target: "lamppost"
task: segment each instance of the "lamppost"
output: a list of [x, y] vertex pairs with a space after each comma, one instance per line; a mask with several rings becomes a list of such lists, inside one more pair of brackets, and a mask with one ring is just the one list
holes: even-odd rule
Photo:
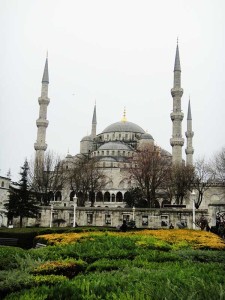
[[194, 189], [191, 194], [192, 201], [193, 207], [192, 205], [193, 215], [193, 229], [195, 229], [195, 200], [196, 192], [195, 194]]
[[50, 215], [50, 229], [52, 227], [52, 223], [53, 213], [53, 204], [51, 204]]
[[74, 202], [73, 206], [74, 210], [73, 223], [73, 227], [76, 227], [76, 213], [77, 201], [77, 197], [75, 193], [74, 199], [73, 197]]
[[133, 220], [135, 223], [135, 207], [134, 205], [132, 209], [133, 213]]

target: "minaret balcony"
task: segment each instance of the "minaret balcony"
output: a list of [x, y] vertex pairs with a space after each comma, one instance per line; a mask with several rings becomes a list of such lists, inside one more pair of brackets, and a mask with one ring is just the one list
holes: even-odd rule
[[186, 155], [191, 155], [189, 154], [193, 155], [194, 151], [194, 148], [192, 147], [190, 148], [186, 148], [185, 151]]
[[172, 147], [175, 146], [183, 146], [184, 144], [184, 139], [180, 137], [181, 138], [177, 137], [175, 138], [171, 138], [170, 140], [170, 144]]
[[184, 117], [184, 114], [181, 112], [172, 112], [170, 115], [172, 121], [177, 120], [182, 121]]
[[192, 131], [188, 132], [190, 131], [186, 131], [185, 134], [186, 137], [189, 138], [193, 138], [194, 134], [194, 132]]
[[182, 97], [183, 93], [183, 89], [181, 88], [173, 88], [172, 87], [171, 92], [172, 97]]
[[41, 119], [37, 119], [36, 123], [37, 127], [48, 127], [49, 122], [47, 121], [49, 120]]
[[50, 99], [47, 97], [39, 97], [38, 99], [39, 105], [48, 105], [50, 103]]
[[34, 142], [34, 149], [36, 150], [40, 150], [45, 151], [47, 148], [47, 144], [40, 144], [36, 142], [35, 144]]

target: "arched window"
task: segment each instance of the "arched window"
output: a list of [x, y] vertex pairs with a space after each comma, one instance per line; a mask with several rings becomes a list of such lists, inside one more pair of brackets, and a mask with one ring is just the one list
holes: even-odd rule
[[128, 191], [126, 193], [125, 191], [124, 197], [124, 201], [127, 202], [129, 200], [130, 194]]
[[4, 185], [4, 181], [1, 182], [1, 186], [3, 189]]
[[107, 150], [106, 154], [107, 152], [107, 155], [109, 155], [109, 151]]
[[104, 202], [110, 202], [110, 193], [109, 192], [105, 192], [104, 197]]
[[60, 191], [57, 191], [55, 194], [55, 201], [61, 201], [62, 200], [62, 196]]
[[70, 201], [74, 201], [74, 199], [73, 199], [75, 195], [75, 191], [72, 191], [70, 194]]
[[115, 202], [115, 194], [113, 192], [112, 197], [112, 202]]
[[98, 202], [102, 202], [103, 200], [103, 196], [102, 192], [98, 192], [96, 196], [96, 201]]
[[114, 157], [114, 153], [115, 153], [113, 149], [112, 154]]
[[54, 201], [54, 194], [51, 190], [48, 194], [48, 197], [49, 201]]
[[118, 156], [120, 156], [120, 150], [118, 150]]
[[116, 202], [122, 202], [123, 201], [123, 197], [121, 192], [118, 192], [116, 195]]

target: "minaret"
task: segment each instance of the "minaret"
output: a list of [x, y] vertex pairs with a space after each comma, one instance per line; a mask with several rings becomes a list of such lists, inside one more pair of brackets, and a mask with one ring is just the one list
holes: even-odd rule
[[47, 107], [50, 101], [48, 97], [48, 86], [49, 82], [48, 65], [48, 56], [46, 59], [43, 76], [42, 80], [41, 97], [38, 98], [39, 106], [40, 106], [39, 113], [39, 117], [36, 122], [37, 128], [38, 128], [37, 133], [37, 139], [35, 145], [34, 143], [34, 148], [36, 151], [36, 155], [35, 160], [36, 158], [36, 163], [43, 163], [44, 159], [44, 154], [47, 148], [47, 144], [45, 143], [46, 137], [46, 128], [48, 127], [47, 112]]
[[172, 160], [173, 164], [181, 164], [182, 162], [182, 147], [184, 143], [184, 139], [182, 137], [182, 124], [183, 116], [184, 116], [181, 110], [181, 98], [183, 94], [183, 90], [181, 87], [181, 71], [179, 53], [179, 48], [177, 43], [175, 62], [174, 69], [174, 82], [173, 87], [171, 90], [171, 94], [173, 98], [173, 111], [170, 115], [172, 122], [173, 122], [172, 137], [170, 140], [170, 143], [172, 147]]
[[187, 122], [187, 130], [185, 134], [187, 138], [187, 146], [185, 150], [186, 154], [186, 165], [193, 165], [193, 156], [194, 150], [192, 146], [192, 139], [194, 135], [194, 132], [192, 130], [192, 120], [191, 109], [190, 98], [189, 101], [188, 109]]
[[95, 103], [94, 109], [92, 121], [92, 129], [91, 134], [92, 138], [95, 138], [96, 136], [97, 120], [96, 113], [96, 105]]

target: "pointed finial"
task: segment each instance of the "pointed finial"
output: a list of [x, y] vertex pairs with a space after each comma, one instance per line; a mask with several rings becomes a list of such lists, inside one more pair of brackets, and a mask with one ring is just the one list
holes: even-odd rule
[[68, 155], [69, 153], [69, 147], [67, 153]]
[[127, 120], [126, 115], [126, 108], [124, 106], [124, 109], [123, 116], [121, 121], [124, 122], [128, 121]]
[[176, 54], [175, 58], [174, 71], [181, 71], [180, 62], [179, 52], [178, 39], [177, 40]]
[[95, 101], [94, 109], [93, 113], [92, 124], [97, 124], [97, 120], [96, 111], [96, 99]]
[[179, 37], [177, 35], [177, 46], [179, 42]]
[[191, 107], [190, 101], [190, 97], [189, 95], [189, 100], [188, 109], [187, 120], [192, 120]]
[[44, 66], [44, 71], [42, 79], [42, 83], [49, 83], [49, 79], [48, 68], [48, 57], [46, 57], [45, 68]]
[[47, 60], [48, 58], [48, 51], [47, 49], [46, 58]]

